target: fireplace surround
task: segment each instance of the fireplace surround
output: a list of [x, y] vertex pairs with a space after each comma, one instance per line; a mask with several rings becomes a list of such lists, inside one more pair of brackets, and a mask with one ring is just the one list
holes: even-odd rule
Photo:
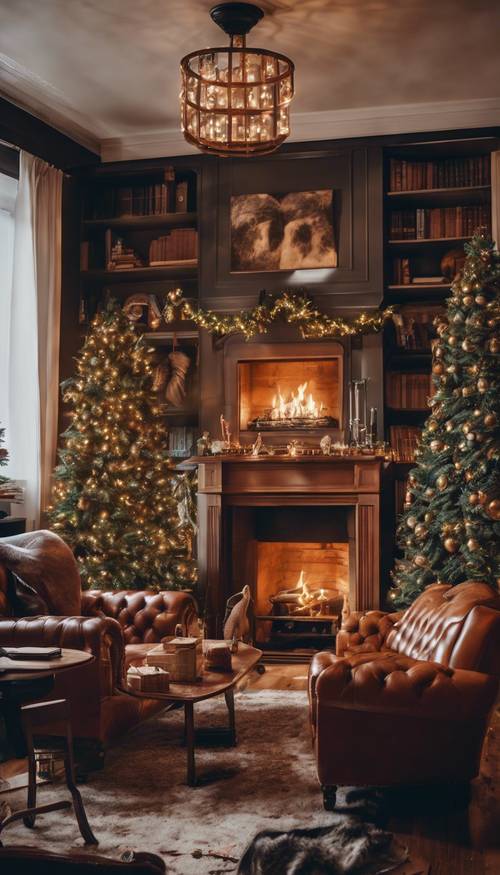
[[[381, 488], [384, 461], [372, 456], [325, 457], [321, 456], [272, 456], [260, 457], [225, 455], [218, 457], [194, 457], [178, 467], [198, 467], [198, 551], [199, 585], [205, 601], [205, 609], [210, 635], [221, 635], [226, 599], [246, 584], [250, 586], [255, 607], [258, 598], [259, 544], [290, 543], [290, 550], [316, 545], [317, 551], [324, 551], [323, 558], [331, 560], [330, 571], [326, 571], [324, 589], [333, 589], [340, 582], [337, 604], [331, 604], [332, 614], [328, 614], [328, 643], [334, 642], [333, 609], [338, 613], [341, 596], [347, 594], [353, 610], [373, 609], [379, 607], [382, 552], [380, 533]], [[271, 621], [254, 624], [254, 641], [274, 637], [261, 625]], [[289, 589], [289, 577], [280, 581]], [[311, 642], [312, 649], [319, 647], [318, 640]], [[335, 548], [343, 543], [348, 549]], [[280, 582], [276, 581], [276, 591], [280, 589]]]

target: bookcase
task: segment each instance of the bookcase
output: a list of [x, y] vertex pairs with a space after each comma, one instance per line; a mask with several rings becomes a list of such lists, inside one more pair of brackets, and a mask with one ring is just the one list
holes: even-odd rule
[[427, 398], [432, 394], [431, 371], [432, 343], [435, 336], [433, 321], [443, 310], [453, 277], [463, 262], [463, 245], [479, 225], [491, 230], [491, 153], [498, 148], [498, 139], [472, 135], [464, 139], [420, 140], [394, 142], [384, 150], [384, 303], [398, 305], [395, 323], [384, 328], [384, 418], [386, 439], [396, 451], [395, 482], [395, 503], [397, 515], [402, 513], [408, 473], [413, 464], [414, 452], [424, 423], [429, 413]]
[[[155, 160], [148, 162], [136, 162], [101, 165], [88, 171], [82, 184], [80, 250], [80, 323], [83, 334], [99, 305], [109, 296], [116, 298], [123, 307], [132, 296], [146, 299], [153, 295], [161, 309], [168, 290], [180, 286], [187, 298], [198, 297], [198, 227], [199, 175], [196, 168], [181, 160]], [[155, 351], [155, 386], [160, 410], [168, 433], [169, 449], [173, 457], [182, 459], [189, 456], [198, 435], [199, 403], [198, 359], [199, 338], [196, 325], [185, 322], [166, 325], [162, 320], [152, 329], [146, 303], [136, 324]]]

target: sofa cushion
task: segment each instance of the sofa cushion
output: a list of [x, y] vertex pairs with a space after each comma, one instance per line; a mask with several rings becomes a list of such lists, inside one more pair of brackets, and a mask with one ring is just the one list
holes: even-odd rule
[[[408, 609], [389, 632], [385, 641], [386, 647], [414, 659], [437, 662], [448, 666], [452, 658], [453, 650], [471, 610], [478, 605], [499, 606], [500, 599], [487, 584], [474, 581], [468, 581], [454, 587], [444, 584], [430, 585], [424, 592]], [[471, 635], [475, 634], [471, 628]]]
[[79, 616], [81, 605], [81, 583], [76, 561], [71, 550], [58, 535], [45, 529], [0, 539], [0, 562], [36, 592], [46, 605], [46, 613], [59, 616]]

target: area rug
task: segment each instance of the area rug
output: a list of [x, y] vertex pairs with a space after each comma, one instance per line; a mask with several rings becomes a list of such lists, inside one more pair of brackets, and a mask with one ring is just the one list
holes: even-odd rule
[[[128, 849], [157, 853], [166, 861], [168, 875], [216, 875], [236, 872], [237, 862], [250, 840], [260, 831], [324, 826], [334, 823], [341, 815], [324, 812], [311, 746], [306, 695], [302, 692], [245, 690], [236, 694], [237, 748], [199, 747], [196, 758], [200, 785], [195, 788], [186, 787], [186, 755], [182, 746], [183, 714], [182, 710], [166, 712], [132, 731], [108, 753], [104, 770], [92, 774], [81, 790], [90, 824], [100, 844], [93, 852], [117, 858]], [[72, 811], [54, 813], [39, 817], [34, 831], [17, 822], [6, 828], [1, 838], [5, 845], [24, 844], [61, 852], [81, 848], [83, 844]], [[212, 699], [195, 706], [196, 726], [226, 725], [227, 713], [223, 699]], [[38, 804], [51, 801], [65, 792], [63, 786], [57, 784], [40, 787]], [[9, 801], [13, 809], [25, 806], [25, 791], [11, 794]]]

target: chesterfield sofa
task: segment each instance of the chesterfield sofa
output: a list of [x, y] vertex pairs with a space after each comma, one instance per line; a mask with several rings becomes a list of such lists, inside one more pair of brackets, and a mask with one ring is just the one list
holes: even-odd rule
[[381, 786], [441, 782], [460, 784], [469, 781], [478, 774], [481, 751], [490, 713], [498, 691], [500, 671], [500, 597], [488, 585], [478, 582], [465, 582], [454, 587], [441, 584], [432, 585], [403, 613], [385, 613], [378, 611], [351, 614], [343, 624], [336, 641], [336, 653], [323, 651], [315, 655], [310, 666], [309, 679], [310, 720], [319, 781], [323, 789], [325, 809], [334, 810], [337, 785]]
[[182, 626], [184, 634], [197, 630], [197, 606], [192, 594], [184, 591], [82, 591], [77, 565], [69, 547], [53, 532], [41, 531], [0, 539], [0, 645], [25, 646], [56, 646], [86, 651], [95, 657], [91, 663], [57, 674], [50, 698], [67, 698], [70, 702], [72, 728], [79, 757], [89, 769], [102, 765], [105, 749], [128, 729], [162, 709], [162, 702], [130, 696], [125, 690], [125, 667], [134, 655], [134, 646], [159, 642], [164, 636], [173, 635], [178, 624]]

